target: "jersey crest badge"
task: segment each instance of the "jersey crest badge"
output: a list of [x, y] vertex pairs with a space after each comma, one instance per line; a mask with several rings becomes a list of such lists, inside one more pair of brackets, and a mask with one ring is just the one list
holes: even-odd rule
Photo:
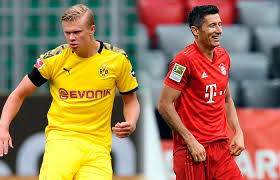
[[187, 68], [179, 64], [175, 63], [175, 64], [169, 77], [171, 79], [177, 82], [180, 82], [186, 69]]
[[108, 64], [101, 64], [100, 68], [99, 69], [99, 73], [101, 77], [105, 77], [109, 74], [109, 70], [107, 68]]
[[39, 70], [46, 64], [43, 62], [41, 58], [38, 58], [36, 64], [33, 66]]
[[227, 73], [225, 66], [222, 62], [219, 66], [220, 70], [223, 75], [226, 75]]

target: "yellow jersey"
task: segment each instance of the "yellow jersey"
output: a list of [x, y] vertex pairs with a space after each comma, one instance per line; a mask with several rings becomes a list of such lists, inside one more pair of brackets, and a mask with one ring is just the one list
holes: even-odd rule
[[94, 143], [98, 143], [111, 150], [111, 117], [114, 99], [117, 87], [121, 94], [131, 93], [136, 90], [138, 86], [132, 66], [124, 51], [113, 46], [107, 43], [100, 42], [100, 48], [97, 54], [88, 58], [82, 58], [76, 55], [67, 44], [62, 45], [53, 50], [41, 55], [34, 66], [40, 73], [44, 79], [49, 80], [50, 90], [53, 99], [48, 114], [48, 125], [45, 129], [47, 140], [56, 139], [67, 139], [82, 138]]

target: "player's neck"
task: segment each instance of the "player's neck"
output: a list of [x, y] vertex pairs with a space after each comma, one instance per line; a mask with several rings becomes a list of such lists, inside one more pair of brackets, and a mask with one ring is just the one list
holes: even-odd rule
[[199, 43], [197, 40], [196, 43], [199, 49], [202, 53], [204, 56], [205, 56], [212, 62], [214, 58], [214, 48], [211, 48], [206, 46], [202, 43]]
[[101, 45], [100, 42], [99, 42], [94, 39], [93, 39], [91, 48], [91, 52], [90, 56], [92, 56], [96, 54], [96, 52], [97, 54], [99, 50]]

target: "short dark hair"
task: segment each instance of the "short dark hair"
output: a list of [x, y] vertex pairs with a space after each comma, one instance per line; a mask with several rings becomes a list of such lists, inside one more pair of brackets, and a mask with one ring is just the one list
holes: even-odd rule
[[188, 20], [189, 22], [189, 26], [191, 29], [191, 26], [195, 26], [199, 28], [201, 28], [202, 24], [203, 24], [204, 18], [206, 15], [217, 14], [219, 13], [219, 9], [214, 5], [200, 5], [202, 6], [197, 6], [193, 8], [189, 14]]

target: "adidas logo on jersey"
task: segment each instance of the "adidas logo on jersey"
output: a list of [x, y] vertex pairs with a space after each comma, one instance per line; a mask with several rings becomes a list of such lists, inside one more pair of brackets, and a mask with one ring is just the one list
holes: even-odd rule
[[209, 76], [204, 72], [203, 71], [201, 78], [207, 78]]

